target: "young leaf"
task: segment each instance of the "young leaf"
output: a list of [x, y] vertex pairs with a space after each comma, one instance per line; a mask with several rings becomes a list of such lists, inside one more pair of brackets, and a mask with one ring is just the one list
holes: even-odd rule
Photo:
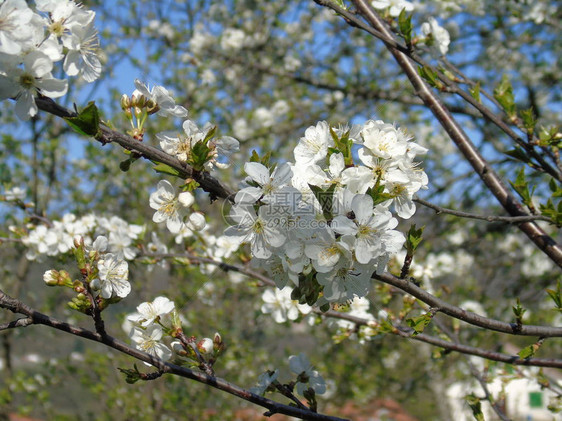
[[539, 345], [535, 343], [535, 344], [530, 345], [522, 349], [518, 354], [521, 359], [525, 359], [534, 356], [539, 347]]
[[519, 147], [515, 147], [514, 149], [504, 152], [507, 155], [519, 161], [526, 163], [530, 163], [532, 161], [531, 160], [525, 152]]
[[411, 22], [412, 16], [411, 14], [407, 16], [406, 13], [406, 9], [402, 9], [399, 15], [398, 20], [400, 32], [403, 36], [407, 45], [411, 45], [412, 31], [412, 26]]
[[441, 89], [443, 86], [442, 82], [438, 79], [438, 75], [437, 74], [432, 68], [426, 66], [420, 67], [422, 66], [418, 66], [418, 72], [421, 77], [425, 79], [430, 86], [435, 87], [439, 89]]
[[99, 124], [100, 122], [98, 110], [94, 101], [90, 101], [86, 107], [78, 113], [78, 115], [74, 117], [65, 117], [64, 119], [74, 131], [82, 135], [96, 137], [99, 133]]
[[322, 208], [324, 217], [327, 221], [331, 221], [333, 218], [332, 209], [333, 195], [335, 190], [336, 184], [332, 184], [328, 189], [324, 190], [320, 187], [309, 184], [309, 186]]
[[469, 394], [465, 398], [473, 413], [474, 418], [475, 417], [476, 421], [485, 421], [484, 416], [481, 409], [481, 404], [480, 399], [473, 394]]
[[162, 163], [157, 163], [153, 168], [155, 171], [160, 173], [167, 174], [174, 176], [179, 176], [179, 171], [173, 168], [166, 164]]
[[472, 97], [479, 103], [481, 103], [480, 92], [480, 83], [478, 82], [471, 88], [469, 88], [469, 91]]
[[547, 293], [554, 302], [558, 311], [562, 311], [562, 295], [561, 284], [560, 280], [558, 280], [556, 290], [550, 289], [546, 289]]
[[535, 127], [537, 122], [536, 116], [533, 107], [528, 108], [528, 109], [521, 111], [521, 117], [523, 121], [524, 125], [527, 130], [528, 133], [533, 133]]
[[422, 228], [417, 229], [414, 223], [410, 228], [407, 234], [406, 243], [407, 253], [412, 256], [417, 247], [422, 241], [422, 234], [425, 226], [420, 227]]
[[508, 79], [506, 75], [504, 75], [500, 83], [494, 90], [494, 96], [503, 108], [506, 113], [511, 117], [515, 116], [515, 105], [513, 91], [512, 86]]
[[420, 316], [412, 318], [406, 319], [406, 323], [415, 331], [411, 336], [415, 336], [423, 332], [425, 328], [429, 325], [433, 317], [433, 315], [429, 312]]
[[536, 210], [532, 201], [532, 196], [534, 192], [535, 188], [529, 191], [529, 186], [527, 182], [525, 177], [524, 168], [522, 168], [519, 172], [515, 181], [510, 183], [514, 189], [519, 195], [522, 199], [524, 204], [529, 207], [532, 211]]

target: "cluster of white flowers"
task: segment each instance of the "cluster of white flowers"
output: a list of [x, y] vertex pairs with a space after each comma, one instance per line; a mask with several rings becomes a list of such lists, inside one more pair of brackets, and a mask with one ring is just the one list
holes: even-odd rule
[[137, 311], [127, 316], [124, 327], [137, 348], [151, 355], [158, 357], [165, 361], [169, 360], [172, 355], [171, 349], [162, 341], [165, 331], [171, 329], [171, 316], [175, 309], [175, 304], [166, 297], [160, 296], [149, 302], [145, 302], [137, 306]]
[[94, 237], [105, 236], [107, 243], [103, 251], [107, 250], [128, 260], [133, 259], [138, 253], [138, 249], [134, 243], [144, 230], [143, 226], [128, 223], [115, 215], [109, 218], [90, 214], [77, 218], [74, 214], [68, 213], [59, 221], [53, 221], [51, 226], [39, 225], [32, 228], [22, 240], [27, 247], [26, 257], [30, 260], [40, 259], [43, 255], [54, 256], [66, 253], [74, 246], [74, 239], [81, 236], [86, 244], [92, 244]]
[[323, 394], [326, 390], [326, 385], [323, 378], [312, 366], [305, 355], [301, 353], [297, 356], [290, 356], [289, 359], [290, 370], [298, 376], [296, 386], [297, 393], [304, 396], [304, 391], [309, 388], [312, 388], [316, 394]]
[[166, 361], [170, 359], [175, 353], [177, 357], [182, 357], [201, 362], [201, 358], [212, 364], [224, 349], [224, 345], [220, 333], [215, 333], [214, 338], [203, 338], [193, 343], [199, 355], [194, 354], [194, 350], [178, 340], [174, 340], [168, 345], [164, 340], [178, 337], [176, 332], [181, 331], [180, 321], [182, 317], [177, 313], [174, 302], [163, 296], [158, 296], [151, 302], [144, 302], [137, 306], [136, 311], [126, 317], [123, 327], [137, 348], [149, 354]]
[[67, 76], [81, 76], [87, 83], [95, 80], [101, 75], [101, 64], [98, 57], [99, 43], [97, 32], [94, 26], [95, 12], [85, 10], [72, 0], [35, 0], [36, 11], [31, 9], [25, 0], [5, 0], [0, 5], [0, 52], [2, 56], [0, 63], [0, 100], [11, 98], [17, 100], [15, 111], [19, 118], [24, 120], [32, 117], [37, 113], [36, 96], [41, 95], [52, 98], [57, 98], [67, 94], [67, 80], [53, 78], [54, 63], [63, 61], [63, 69]]
[[257, 162], [246, 163], [244, 168], [248, 176], [243, 187], [237, 194], [230, 215], [234, 223], [225, 233], [251, 245], [252, 257], [256, 264], [267, 269], [279, 288], [285, 287], [289, 280], [297, 287], [304, 290], [316, 283], [323, 289], [321, 300], [306, 299], [307, 303], [343, 302], [365, 296], [369, 289], [372, 272], [382, 273], [391, 257], [401, 249], [405, 240], [404, 235], [394, 229], [398, 223], [391, 213], [391, 207], [400, 218], [410, 218], [415, 212], [413, 195], [428, 182], [426, 174], [414, 160], [417, 155], [424, 154], [427, 150], [413, 142], [406, 132], [382, 121], [369, 120], [362, 126], [355, 126], [350, 129], [332, 129], [325, 121], [309, 127], [294, 150], [295, 163], [286, 163], [270, 169]]
[[166, 226], [171, 233], [178, 234], [183, 227], [185, 217], [189, 208], [194, 204], [194, 197], [192, 193], [187, 191], [179, 193], [176, 197], [175, 188], [166, 180], [160, 180], [157, 186], [157, 190], [151, 194], [149, 203], [151, 208], [156, 210], [153, 216], [153, 221], [156, 223], [166, 222]]
[[[100, 291], [102, 298], [107, 299], [114, 297], [124, 298], [131, 292], [131, 286], [128, 280], [128, 265], [126, 261], [122, 259], [122, 256], [111, 253], [103, 253], [97, 263], [98, 273], [98, 277], [89, 284], [94, 291]], [[101, 246], [102, 252], [107, 244], [107, 239], [101, 235], [94, 243], [94, 247], [99, 243], [105, 243]]]
[[[92, 291], [98, 292], [103, 299], [124, 298], [131, 292], [131, 286], [128, 280], [128, 263], [124, 260], [122, 254], [116, 254], [107, 252], [108, 244], [108, 239], [104, 236], [99, 236], [89, 247], [81, 243], [81, 239], [75, 238], [77, 251], [77, 256], [81, 254], [83, 257], [77, 257], [77, 261], [84, 276]], [[72, 282], [70, 275], [66, 270], [59, 271], [51, 269], [45, 272], [43, 276], [44, 282], [50, 286], [62, 286], [71, 287], [79, 293], [81, 288], [77, 289], [76, 281]], [[79, 309], [80, 305], [84, 298], [76, 298], [73, 302], [72, 308]]]
[[8, 189], [3, 193], [3, 197], [1, 196], [0, 195], [0, 200], [9, 201], [13, 201], [24, 200], [26, 195], [26, 191], [20, 187], [16, 186], [14, 188]]

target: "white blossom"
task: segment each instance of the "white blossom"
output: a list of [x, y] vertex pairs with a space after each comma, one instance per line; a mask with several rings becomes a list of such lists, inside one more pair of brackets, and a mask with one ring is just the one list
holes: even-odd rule
[[33, 11], [29, 8], [24, 0], [5, 0], [0, 6], [0, 53], [15, 55], [20, 54], [25, 42], [31, 38], [33, 29], [31, 22], [33, 15]]
[[[161, 342], [163, 334], [162, 328], [158, 325], [153, 324], [145, 329], [138, 327], [133, 327], [130, 336], [131, 340], [135, 343], [136, 348], [165, 361], [169, 360], [172, 355], [171, 351], [165, 344]], [[147, 365], [151, 364], [145, 363]]]
[[153, 216], [153, 221], [157, 223], [166, 222], [166, 227], [174, 234], [178, 234], [183, 223], [183, 219], [189, 207], [194, 203], [194, 198], [191, 192], [182, 192], [176, 198], [176, 193], [174, 187], [166, 180], [160, 180], [157, 186], [157, 191], [150, 195], [150, 207], [156, 210]]
[[146, 302], [142, 303], [137, 306], [137, 312], [128, 316], [127, 319], [134, 323], [138, 324], [144, 328], [145, 328], [153, 324], [156, 320], [160, 320], [160, 318], [171, 313], [175, 307], [174, 302], [163, 296], [160, 296], [155, 298], [152, 302]]
[[57, 98], [66, 94], [68, 85], [66, 80], [62, 80], [53, 78], [51, 72], [53, 68], [53, 63], [49, 57], [43, 53], [38, 51], [34, 51], [26, 55], [23, 59], [23, 68], [13, 66], [9, 69], [6, 69], [6, 75], [0, 74], [0, 100], [11, 98], [16, 98], [16, 103], [15, 112], [20, 119], [25, 120], [29, 119], [37, 114], [38, 108], [35, 102], [35, 98], [39, 93], [50, 98]]
[[430, 17], [427, 22], [423, 23], [421, 27], [422, 32], [431, 42], [425, 41], [429, 44], [435, 46], [437, 51], [442, 55], [444, 55], [447, 53], [450, 42], [450, 37], [448, 31], [444, 28], [439, 25], [435, 18]]
[[98, 279], [92, 281], [92, 289], [101, 290], [101, 296], [106, 299], [116, 296], [122, 298], [126, 297], [130, 293], [131, 289], [130, 283], [128, 281], [128, 266], [127, 262], [118, 258], [115, 254], [107, 253], [99, 260], [97, 265], [99, 273], [98, 274]]
[[255, 394], [264, 396], [263, 395], [269, 386], [277, 379], [280, 370], [276, 370], [272, 372], [267, 372], [263, 373], [259, 376], [258, 381], [255, 386], [249, 389], [249, 391]]
[[265, 303], [260, 307], [263, 314], [271, 314], [276, 323], [282, 323], [288, 320], [294, 321], [302, 314], [307, 314], [311, 312], [311, 307], [305, 304], [299, 304], [298, 301], [291, 299], [291, 288], [287, 287], [281, 289], [266, 289], [262, 295], [262, 299]]
[[176, 104], [175, 100], [167, 89], [161, 86], [155, 86], [151, 89], [141, 81], [136, 78], [135, 83], [136, 90], [133, 93], [133, 95], [142, 95], [148, 99], [154, 101], [159, 107], [158, 115], [162, 116], [185, 117], [187, 116], [188, 112], [184, 107]]
[[312, 370], [314, 369], [304, 354], [301, 353], [297, 356], [291, 355], [289, 359], [290, 370], [297, 375], [297, 382], [295, 386], [297, 391], [302, 396], [307, 388], [312, 388], [316, 394], [323, 394], [326, 390], [326, 385], [324, 380], [316, 370]]

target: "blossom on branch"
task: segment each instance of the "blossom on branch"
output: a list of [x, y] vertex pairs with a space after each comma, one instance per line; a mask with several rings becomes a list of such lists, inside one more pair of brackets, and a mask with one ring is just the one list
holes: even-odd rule
[[174, 187], [166, 180], [160, 180], [157, 186], [157, 191], [150, 195], [150, 207], [156, 210], [153, 216], [153, 221], [157, 223], [165, 222], [168, 229], [175, 234], [179, 233], [183, 223], [183, 218], [187, 213], [187, 209], [193, 205], [194, 201], [194, 195], [190, 192], [182, 192], [176, 198], [176, 193]]
[[[165, 361], [169, 360], [172, 355], [172, 351], [163, 343], [161, 341], [163, 334], [162, 328], [158, 325], [152, 324], [145, 329], [138, 327], [133, 327], [130, 333], [130, 338], [135, 344], [136, 348]], [[145, 362], [146, 366], [151, 364]]]
[[114, 297], [124, 298], [131, 292], [131, 286], [128, 280], [128, 266], [127, 262], [118, 258], [115, 254], [107, 253], [99, 260], [97, 265], [99, 273], [98, 274], [98, 278], [92, 281], [91, 285], [94, 290], [101, 290], [101, 296], [106, 299]]
[[326, 385], [323, 378], [313, 367], [303, 353], [301, 353], [297, 356], [293, 355], [289, 357], [289, 362], [290, 370], [298, 376], [296, 386], [297, 393], [304, 396], [304, 391], [309, 388], [312, 388], [316, 394], [323, 394], [326, 390]]

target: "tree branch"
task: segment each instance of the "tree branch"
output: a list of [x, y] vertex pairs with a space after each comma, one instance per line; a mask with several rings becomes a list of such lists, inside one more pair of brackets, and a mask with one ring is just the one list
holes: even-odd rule
[[[399, 325], [401, 326], [394, 326], [395, 330], [391, 333], [401, 337], [426, 343], [442, 348], [446, 350], [458, 352], [464, 354], [477, 356], [486, 359], [514, 365], [547, 367], [556, 368], [562, 368], [562, 360], [556, 359], [530, 358], [526, 359], [522, 359], [517, 355], [510, 355], [449, 341], [423, 333], [413, 336], [414, 330], [408, 327]], [[331, 310], [323, 313], [318, 309], [313, 309], [315, 313], [326, 317], [335, 318], [349, 321], [359, 326], [364, 326], [376, 328], [378, 322]]]
[[389, 273], [385, 273], [380, 275], [374, 274], [373, 278], [400, 289], [432, 307], [438, 308], [440, 312], [473, 325], [487, 329], [514, 335], [543, 337], [562, 337], [562, 327], [551, 327], [528, 325], [522, 325], [519, 329], [516, 323], [508, 323], [481, 316], [450, 304], [424, 290], [408, 280], [396, 277]]
[[9, 296], [0, 289], [0, 306], [15, 313], [26, 315], [26, 319], [21, 320], [31, 319], [33, 321], [24, 325], [37, 324], [43, 325], [96, 342], [103, 343], [109, 347], [154, 366], [163, 373], [173, 374], [193, 380], [223, 391], [268, 409], [270, 415], [278, 413], [292, 416], [302, 419], [324, 421], [345, 421], [340, 418], [316, 413], [312, 411], [282, 404], [252, 393], [223, 379], [212, 376], [167, 362], [130, 346], [108, 335], [102, 335], [67, 323], [39, 312], [20, 301]]
[[[125, 149], [136, 153], [148, 160], [163, 163], [178, 171], [180, 177], [185, 179], [191, 178], [198, 182], [203, 190], [209, 193], [212, 201], [218, 198], [227, 199], [233, 201], [233, 192], [212, 176], [206, 171], [196, 171], [188, 165], [184, 164], [174, 157], [148, 144], [139, 141], [128, 135], [119, 132], [110, 128], [104, 124], [100, 124], [101, 135], [96, 140], [104, 145], [107, 143], [117, 143]], [[45, 97], [38, 97], [36, 101], [38, 108], [42, 110], [62, 118], [73, 117], [77, 115], [75, 113], [59, 105], [49, 98]]]
[[464, 218], [483, 220], [489, 222], [503, 222], [511, 224], [515, 224], [537, 220], [540, 220], [553, 223], [551, 219], [545, 216], [541, 215], [517, 216], [511, 216], [481, 215], [444, 208], [419, 198], [414, 198], [413, 201], [436, 211], [437, 214], [441, 213], [448, 214]]
[[[418, 73], [415, 67], [406, 54], [399, 48], [385, 41], [387, 46], [397, 62], [410, 80], [417, 94], [431, 111], [482, 180], [503, 207], [511, 216], [529, 216], [529, 213], [525, 211], [522, 205], [511, 193], [500, 178], [474, 145], [469, 138], [438, 97], [427, 85]], [[541, 228], [534, 222], [525, 222], [517, 225], [532, 241], [560, 267], [562, 267], [562, 248]], [[393, 37], [380, 18], [371, 7], [367, 0], [353, 0], [354, 4], [376, 32], [383, 33], [387, 39]]]
[[[550, 337], [562, 336], [562, 328], [523, 325], [520, 331], [515, 332], [517, 328], [515, 323], [511, 324], [483, 317], [467, 311], [461, 308], [447, 304], [410, 282], [396, 277], [390, 274], [385, 274], [380, 277], [402, 281], [402, 286], [390, 282], [382, 281], [390, 284], [432, 306], [437, 308], [443, 313], [473, 325], [505, 333], [530, 336], [544, 336], [535, 332], [551, 333]], [[534, 358], [522, 359], [516, 355], [509, 355], [448, 341], [425, 334], [412, 335], [413, 329], [403, 326], [395, 326], [396, 330], [392, 333], [402, 337], [420, 341], [460, 353], [478, 356], [487, 359], [515, 365], [562, 368], [562, 360]], [[230, 264], [207, 258], [185, 253], [167, 253], [163, 254], [145, 254], [141, 256], [157, 258], [186, 258], [193, 262], [214, 265], [226, 272], [235, 271], [257, 279], [269, 286], [275, 287], [275, 282], [271, 279], [258, 272], [253, 271], [241, 265]], [[315, 307], [314, 312], [322, 316], [346, 320], [361, 326], [376, 327], [377, 322], [331, 310], [323, 312]], [[408, 284], [408, 290], [401, 287]], [[373, 276], [378, 279], [379, 275]]]

